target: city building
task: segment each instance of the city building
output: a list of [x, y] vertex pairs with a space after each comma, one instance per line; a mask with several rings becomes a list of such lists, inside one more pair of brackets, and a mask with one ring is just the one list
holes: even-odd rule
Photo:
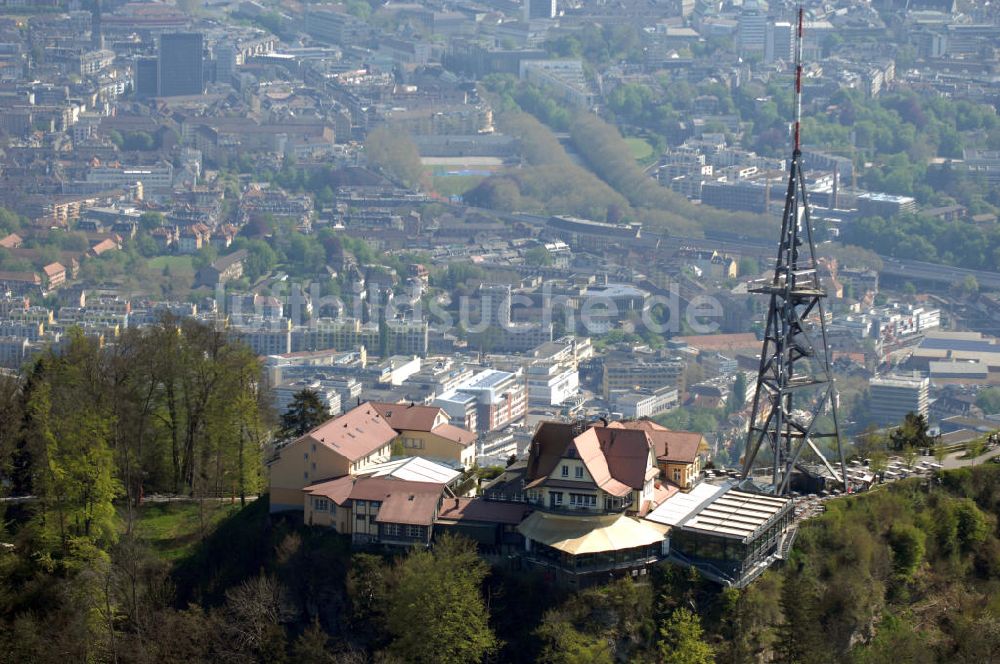
[[201, 95], [204, 89], [203, 35], [199, 33], [164, 33], [160, 37], [158, 60], [158, 95], [163, 97], [176, 96]]
[[557, 14], [557, 0], [525, 0], [524, 5], [524, 21], [529, 21], [539, 19], [553, 19]]
[[658, 390], [664, 387], [676, 390], [677, 394], [682, 394], [685, 388], [684, 381], [685, 361], [678, 359], [639, 358], [631, 354], [611, 353], [604, 359], [601, 385], [604, 398], [609, 400], [612, 394], [618, 392], [630, 392], [637, 389]]
[[454, 388], [435, 397], [432, 405], [442, 408], [449, 416], [452, 422], [470, 431], [487, 432], [496, 430], [522, 419], [525, 413], [527, 405], [526, 387], [523, 374], [520, 370], [516, 373], [487, 369], [474, 375]]
[[791, 63], [794, 58], [794, 31], [790, 22], [771, 22], [767, 26], [764, 53], [764, 63], [780, 62]]
[[928, 410], [929, 379], [916, 373], [909, 376], [901, 375], [874, 377], [869, 382], [869, 392], [868, 405], [873, 419], [882, 426], [896, 426], [902, 423], [908, 413], [927, 416]]

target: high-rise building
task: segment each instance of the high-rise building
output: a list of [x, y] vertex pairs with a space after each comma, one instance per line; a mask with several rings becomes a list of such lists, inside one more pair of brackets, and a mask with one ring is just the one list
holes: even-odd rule
[[158, 59], [153, 57], [141, 57], [136, 59], [135, 68], [135, 91], [138, 96], [151, 97], [157, 95], [159, 90], [158, 79]]
[[893, 426], [901, 424], [909, 412], [927, 417], [928, 409], [928, 401], [929, 379], [915, 373], [909, 376], [889, 376], [872, 378], [869, 383], [869, 406], [872, 417], [878, 424], [885, 426]]
[[557, 12], [557, 0], [525, 0], [524, 5], [524, 13], [526, 21], [538, 19], [551, 19], [555, 17]]
[[757, 2], [746, 2], [738, 20], [738, 38], [739, 50], [741, 54], [755, 53], [764, 54], [767, 28], [767, 16]]
[[791, 63], [794, 56], [794, 40], [792, 27], [790, 22], [775, 22], [767, 25], [764, 58], [765, 64], [780, 61]]
[[104, 43], [102, 17], [101, 0], [95, 0], [92, 11], [91, 36], [92, 47], [95, 51], [104, 49]]
[[201, 33], [164, 33], [160, 39], [158, 76], [159, 96], [199, 95], [203, 93], [204, 87], [203, 37]]
[[236, 71], [238, 60], [238, 53], [235, 47], [231, 44], [218, 44], [215, 49], [216, 69], [216, 81], [220, 83], [231, 84]]

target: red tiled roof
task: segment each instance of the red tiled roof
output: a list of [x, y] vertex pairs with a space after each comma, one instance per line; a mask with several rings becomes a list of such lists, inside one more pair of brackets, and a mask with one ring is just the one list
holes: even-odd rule
[[435, 428], [435, 424], [442, 412], [442, 408], [436, 407], [401, 403], [371, 402], [372, 406], [398, 431], [407, 430], [428, 432]]
[[43, 270], [48, 277], [51, 278], [61, 273], [65, 273], [66, 269], [63, 265], [58, 262], [54, 262], [43, 267]]
[[438, 516], [438, 520], [451, 521], [473, 521], [514, 525], [519, 524], [527, 514], [533, 511], [531, 507], [522, 503], [512, 503], [486, 500], [481, 498], [446, 498], [443, 502]]
[[612, 476], [633, 489], [642, 489], [648, 471], [652, 470], [649, 463], [651, 443], [646, 431], [635, 429], [624, 429], [604, 427], [595, 427], [591, 430], [596, 433]]
[[595, 484], [604, 491], [616, 496], [625, 496], [634, 488], [641, 488], [646, 478], [655, 476], [656, 470], [647, 466], [646, 459], [649, 451], [647, 433], [639, 430], [593, 426], [573, 437], [573, 424], [553, 422], [543, 422], [537, 429], [530, 448], [527, 477], [527, 488], [543, 484], [562, 458], [574, 449], [576, 457], [582, 461]]
[[29, 283], [39, 285], [41, 284], [41, 279], [38, 274], [31, 272], [0, 271], [0, 282]]
[[640, 420], [615, 421], [608, 424], [608, 428], [636, 429], [646, 431], [668, 431], [669, 429], [651, 420], [640, 419]]
[[396, 523], [410, 525], [432, 525], [439, 501], [444, 490], [444, 484], [417, 482], [388, 478], [355, 478], [348, 475], [331, 480], [322, 482], [306, 487], [303, 491], [309, 495], [328, 498], [336, 504], [342, 506], [349, 501], [376, 501], [380, 503], [376, 519], [377, 523]]
[[307, 486], [302, 490], [309, 495], [324, 497], [329, 499], [338, 505], [344, 505], [350, 497], [350, 493], [354, 485], [354, 478], [350, 476], [343, 476], [335, 479], [320, 482]]
[[397, 433], [371, 405], [366, 403], [320, 425], [303, 436], [318, 444], [323, 445], [352, 461], [362, 458], [388, 444], [396, 437]]
[[664, 431], [651, 434], [657, 459], [681, 463], [693, 463], [702, 449], [704, 439], [702, 434], [695, 432], [673, 431]]
[[441, 424], [431, 430], [432, 433], [448, 440], [456, 443], [464, 447], [475, 443], [476, 436], [472, 432], [460, 427], [450, 424]]
[[96, 256], [98, 256], [109, 251], [118, 249], [118, 245], [111, 239], [104, 239], [91, 247], [91, 252]]
[[441, 491], [434, 493], [422, 493], [403, 490], [392, 493], [384, 499], [376, 517], [376, 523], [394, 523], [410, 525], [424, 525], [429, 526], [433, 524], [439, 501], [441, 497]]
[[736, 349], [759, 348], [761, 343], [754, 333], [733, 333], [729, 334], [718, 334], [683, 336], [674, 339], [702, 351], [731, 351]]
[[612, 476], [607, 459], [603, 451], [598, 437], [593, 427], [573, 439], [572, 444], [575, 448], [579, 457], [586, 467], [588, 472], [599, 488], [616, 496], [622, 496], [629, 493], [630, 487]]

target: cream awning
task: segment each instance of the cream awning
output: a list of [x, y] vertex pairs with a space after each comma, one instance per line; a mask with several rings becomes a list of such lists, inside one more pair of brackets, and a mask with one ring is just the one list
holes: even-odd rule
[[524, 537], [572, 555], [610, 552], [661, 543], [669, 530], [667, 526], [643, 521], [623, 515], [578, 516], [554, 514], [535, 511], [518, 526], [518, 530]]

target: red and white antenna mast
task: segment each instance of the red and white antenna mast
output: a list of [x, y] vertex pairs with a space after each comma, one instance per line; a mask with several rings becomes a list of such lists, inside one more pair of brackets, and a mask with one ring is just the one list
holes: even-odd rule
[[800, 5], [798, 12], [794, 59], [795, 65], [794, 118], [794, 151], [797, 155], [801, 151], [800, 138], [800, 129], [802, 106], [802, 74], [803, 68], [802, 61], [803, 45], [804, 11]]
[[[808, 488], [811, 493], [818, 482], [850, 488], [839, 430], [838, 402], [831, 365], [824, 310], [825, 291], [819, 277], [806, 185], [801, 162], [802, 67], [804, 11], [799, 7], [795, 48], [794, 150], [789, 166], [788, 181], [773, 279], [750, 290], [770, 298], [742, 470], [743, 486], [781, 495], [796, 489]], [[770, 469], [755, 467], [762, 448], [770, 453]], [[823, 477], [805, 462], [806, 456], [815, 458], [828, 474]], [[754, 480], [754, 470], [764, 472], [768, 480], [762, 484]], [[828, 460], [825, 448], [831, 448], [836, 458]]]

